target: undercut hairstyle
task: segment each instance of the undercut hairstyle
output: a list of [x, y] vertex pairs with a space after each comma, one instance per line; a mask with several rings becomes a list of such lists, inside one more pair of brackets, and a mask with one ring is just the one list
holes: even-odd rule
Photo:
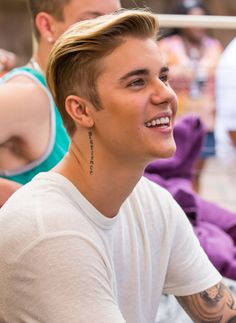
[[49, 14], [59, 21], [64, 21], [63, 8], [64, 10], [65, 5], [69, 4], [71, 0], [28, 0], [28, 5], [29, 9], [32, 19], [33, 28], [36, 38], [39, 39], [40, 35], [37, 28], [35, 24], [35, 19], [38, 13], [43, 12], [45, 12]]
[[157, 19], [155, 15], [149, 11], [138, 9], [129, 10], [123, 9], [114, 13], [89, 20], [86, 20], [75, 24], [57, 40], [50, 54], [46, 74], [47, 83], [62, 117], [64, 125], [71, 137], [75, 130], [75, 126], [74, 122], [65, 110], [65, 104], [66, 98], [70, 95], [77, 95], [85, 99], [90, 101], [97, 110], [102, 109], [96, 85], [97, 79], [102, 71], [102, 59], [106, 56], [110, 54], [128, 38], [133, 37], [142, 39], [146, 39], [150, 38], [156, 41], [158, 37], [159, 27]]

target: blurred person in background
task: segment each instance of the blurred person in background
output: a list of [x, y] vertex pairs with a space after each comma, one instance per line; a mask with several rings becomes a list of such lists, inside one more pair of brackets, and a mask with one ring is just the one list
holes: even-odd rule
[[68, 27], [76, 22], [106, 14], [121, 8], [119, 0], [102, 0], [98, 1], [94, 0], [63, 0], [59, 2], [55, 0], [30, 0], [28, 1], [33, 23], [34, 31], [38, 44], [36, 52], [27, 65], [13, 70], [1, 79], [0, 90], [0, 206], [4, 203], [7, 197], [2, 191], [10, 192], [19, 186], [14, 183], [24, 184], [31, 180], [35, 175], [42, 171], [47, 171], [57, 164], [65, 154], [68, 148], [69, 139], [56, 106], [47, 87], [44, 75], [48, 57], [52, 47], [57, 39]]
[[[196, 168], [193, 180], [193, 187], [198, 193], [199, 189], [199, 178], [207, 157], [214, 156], [215, 152], [214, 126], [215, 122], [215, 92], [214, 88], [215, 74], [215, 70], [222, 52], [223, 48], [218, 40], [208, 35], [207, 31], [203, 28], [195, 28], [175, 29], [165, 38], [160, 41], [160, 45], [166, 57], [170, 70], [170, 83], [177, 94], [179, 101], [179, 107], [178, 116], [190, 113], [198, 115], [205, 126], [206, 132], [206, 136], [204, 140], [202, 151], [195, 167]], [[197, 15], [202, 15], [209, 14], [208, 10], [202, 2], [197, 0], [185, 0], [180, 2], [172, 13], [174, 14]]]
[[217, 69], [216, 78], [216, 125], [215, 129], [216, 137], [216, 153], [226, 173], [231, 184], [229, 188], [233, 189], [232, 196], [235, 200], [236, 190], [236, 87], [235, 83], [236, 79], [236, 36], [228, 45], [224, 51], [221, 58]]

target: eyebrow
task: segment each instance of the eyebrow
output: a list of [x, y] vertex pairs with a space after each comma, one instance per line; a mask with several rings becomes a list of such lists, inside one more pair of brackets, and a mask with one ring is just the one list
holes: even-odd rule
[[87, 15], [91, 16], [90, 15], [98, 17], [97, 16], [105, 15], [104, 14], [104, 13], [97, 11], [91, 11], [87, 10], [89, 11], [84, 12], [85, 17], [86, 15], [89, 16]]
[[160, 73], [166, 73], [167, 72], [168, 73], [169, 72], [169, 68], [167, 66], [163, 66], [160, 71]]
[[[123, 81], [129, 78], [129, 77], [142, 75], [146, 75], [150, 74], [150, 71], [151, 70], [143, 68], [145, 69], [139, 69], [131, 71], [127, 73], [120, 78], [120, 81]], [[163, 66], [160, 71], [160, 74], [163, 73], [169, 72], [169, 68], [167, 66]]]

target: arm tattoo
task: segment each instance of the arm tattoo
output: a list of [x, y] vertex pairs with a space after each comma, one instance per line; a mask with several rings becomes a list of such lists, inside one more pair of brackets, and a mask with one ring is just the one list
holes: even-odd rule
[[177, 297], [177, 299], [180, 304], [193, 320], [194, 322], [205, 323], [211, 322], [212, 323], [236, 323], [236, 296], [222, 283], [220, 283], [208, 289], [197, 294], [181, 297]]
[[214, 304], [215, 303], [220, 302], [223, 296], [223, 294], [221, 290], [221, 284], [218, 284], [202, 292], [200, 292], [200, 297], [210, 306]]

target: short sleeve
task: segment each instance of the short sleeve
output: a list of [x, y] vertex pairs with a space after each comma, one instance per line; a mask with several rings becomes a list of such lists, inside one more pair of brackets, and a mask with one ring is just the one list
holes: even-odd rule
[[163, 293], [172, 294], [179, 296], [184, 296], [194, 294], [211, 287], [219, 282], [222, 278], [210, 261], [201, 246], [195, 234], [189, 221], [184, 213], [177, 203], [174, 200], [170, 210], [174, 216], [175, 227], [173, 231], [173, 236], [169, 262], [168, 267], [164, 289]]

